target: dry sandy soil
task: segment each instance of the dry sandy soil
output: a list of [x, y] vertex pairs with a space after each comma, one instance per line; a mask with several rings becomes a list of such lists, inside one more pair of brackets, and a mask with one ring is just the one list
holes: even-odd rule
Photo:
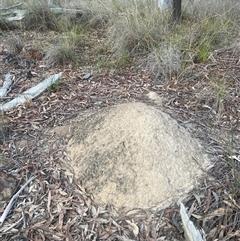
[[[208, 240], [237, 240], [239, 236], [239, 200], [240, 194], [238, 189], [239, 157], [239, 148], [240, 64], [239, 59], [240, 47], [235, 45], [214, 52], [208, 63], [202, 64], [194, 64], [182, 78], [177, 81], [173, 79], [164, 84], [159, 80], [152, 79], [147, 70], [130, 67], [111, 69], [106, 68], [99, 70], [93, 66], [94, 50], [86, 47], [81, 50], [85, 59], [79, 67], [69, 64], [49, 68], [43, 61], [19, 54], [11, 61], [7, 61], [12, 50], [8, 40], [14, 36], [19, 36], [27, 48], [35, 48], [36, 43], [42, 47], [41, 51], [47, 48], [48, 41], [54, 41], [57, 37], [54, 32], [41, 33], [22, 31], [3, 32], [0, 41], [0, 78], [1, 85], [5, 75], [10, 72], [16, 77], [4, 103], [53, 73], [64, 72], [58, 89], [45, 92], [41, 97], [4, 113], [4, 117], [0, 131], [1, 137], [1, 159], [6, 162], [1, 164], [2, 172], [0, 179], [1, 183], [13, 183], [12, 190], [5, 193], [2, 201], [1, 214], [12, 194], [32, 176], [36, 176], [30, 186], [21, 194], [1, 229], [0, 236], [2, 240], [19, 240], [24, 237], [31, 240], [184, 240], [178, 206], [173, 204], [167, 208], [153, 212], [149, 209], [135, 208], [128, 210], [117, 208], [113, 205], [99, 205], [98, 201], [86, 190], [82, 182], [74, 178], [74, 171], [66, 160], [67, 153], [57, 139], [58, 135], [51, 132], [52, 128], [72, 124], [79, 114], [110, 107], [119, 103], [132, 102], [143, 102], [169, 114], [195, 138], [199, 140], [214, 163], [214, 167], [195, 189], [182, 200], [188, 209], [194, 223]], [[208, 81], [213, 78], [225, 79], [227, 93], [221, 101], [221, 112], [216, 112], [215, 105], [218, 101], [213, 87]], [[93, 41], [104, 37], [103, 32], [94, 30], [89, 36]], [[92, 78], [85, 80], [81, 78], [89, 71], [93, 72]], [[64, 144], [67, 145], [71, 136], [67, 136]], [[33, 76], [28, 77], [29, 69]], [[6, 231], [13, 223], [15, 226]]]
[[93, 193], [96, 199], [103, 204], [110, 204], [119, 208], [124, 207], [129, 209], [138, 208], [151, 208], [159, 206], [164, 202], [169, 206], [173, 197], [176, 200], [187, 192], [203, 174], [203, 171], [210, 163], [205, 153], [205, 159], [200, 145], [190, 135], [185, 129], [180, 127], [170, 116], [151, 106], [138, 102], [130, 102], [103, 109], [85, 118], [82, 117], [74, 127], [68, 127], [71, 137], [68, 143], [66, 150], [75, 174], [83, 183], [89, 192]]

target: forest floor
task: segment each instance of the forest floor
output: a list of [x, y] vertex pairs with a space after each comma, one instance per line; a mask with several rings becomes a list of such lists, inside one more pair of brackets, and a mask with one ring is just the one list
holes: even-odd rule
[[[7, 162], [4, 168], [18, 182], [18, 189], [31, 175], [36, 177], [29, 190], [21, 194], [9, 216], [0, 230], [1, 240], [17, 240], [16, 236], [32, 240], [185, 240], [177, 203], [156, 212], [136, 208], [130, 211], [118, 210], [114, 206], [100, 207], [93, 196], [87, 193], [81, 183], [73, 178], [73, 174], [60, 160], [65, 151], [58, 148], [54, 135], [46, 135], [46, 129], [69, 124], [79, 113], [92, 109], [104, 108], [127, 101], [138, 101], [154, 105], [170, 115], [191, 132], [192, 136], [200, 141], [213, 161], [214, 166], [200, 186], [189, 194], [183, 201], [193, 222], [207, 240], [236, 240], [240, 238], [240, 194], [239, 190], [240, 134], [240, 46], [236, 44], [214, 51], [206, 63], [196, 63], [186, 70], [182, 77], [173, 77], [167, 84], [155, 78], [145, 69], [135, 65], [139, 61], [135, 59], [126, 67], [96, 67], [96, 45], [103, 41], [105, 32], [94, 29], [86, 38], [91, 39], [91, 45], [85, 44], [77, 53], [82, 56], [81, 62], [76, 65], [67, 62], [63, 65], [47, 66], [43, 59], [33, 53], [43, 53], [59, 36], [56, 32], [6, 31], [0, 38], [0, 84], [1, 86], [7, 73], [14, 75], [14, 82], [2, 103], [4, 103], [53, 74], [63, 72], [60, 83], [33, 100], [4, 112], [0, 134], [1, 159]], [[26, 51], [19, 53], [14, 52], [9, 46], [9, 40], [16, 36], [22, 40]], [[153, 102], [146, 96], [150, 92], [156, 92], [162, 99], [161, 106]], [[52, 146], [48, 148], [44, 146], [44, 137], [52, 141]], [[92, 73], [89, 79], [82, 79], [86, 73]], [[6, 231], [13, 223], [15, 226]]]

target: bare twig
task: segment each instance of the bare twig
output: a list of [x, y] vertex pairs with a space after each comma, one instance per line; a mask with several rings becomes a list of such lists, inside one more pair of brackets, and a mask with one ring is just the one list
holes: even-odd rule
[[20, 6], [24, 3], [18, 3], [20, 4], [16, 4], [6, 8], [0, 8], [0, 11], [4, 11], [9, 10]]
[[20, 223], [23, 219], [23, 217], [21, 217], [18, 221], [14, 223], [9, 227], [2, 232], [5, 233], [6, 233]]
[[16, 199], [17, 199], [20, 194], [23, 190], [35, 177], [34, 176], [30, 178], [20, 189], [11, 199], [4, 211], [0, 219], [0, 225], [1, 227], [4, 221], [5, 221], [6, 217], [8, 214], [11, 208], [12, 207], [15, 200]]

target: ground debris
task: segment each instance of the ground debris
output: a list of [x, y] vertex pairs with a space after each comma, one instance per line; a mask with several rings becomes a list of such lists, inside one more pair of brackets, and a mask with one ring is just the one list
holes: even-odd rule
[[[62, 158], [65, 154], [56, 140], [54, 133], [48, 136], [50, 145], [46, 147], [46, 138], [44, 134], [47, 128], [69, 124], [76, 115], [92, 108], [102, 108], [126, 101], [140, 101], [153, 104], [168, 113], [191, 132], [193, 136], [198, 138], [205, 144], [206, 152], [216, 160], [213, 168], [200, 186], [186, 197], [182, 202], [186, 207], [191, 220], [207, 241], [218, 240], [224, 241], [240, 239], [239, 210], [240, 203], [239, 180], [240, 132], [239, 125], [240, 113], [239, 109], [240, 103], [240, 70], [238, 49], [229, 47], [216, 51], [208, 63], [193, 64], [180, 79], [173, 79], [164, 85], [158, 84], [151, 79], [147, 71], [129, 67], [113, 70], [94, 71], [93, 76], [87, 80], [83, 80], [77, 76], [83, 76], [90, 66], [75, 68], [67, 65], [63, 67], [56, 66], [49, 69], [40, 61], [23, 58], [18, 58], [10, 63], [0, 61], [1, 77], [8, 73], [14, 73], [15, 79], [7, 98], [13, 98], [20, 92], [24, 91], [44, 77], [63, 71], [63, 76], [60, 88], [52, 92], [47, 96], [43, 95], [39, 99], [24, 106], [20, 106], [4, 113], [4, 126], [1, 121], [0, 133], [4, 140], [0, 141], [1, 159], [7, 160], [9, 166], [4, 169], [1, 164], [1, 170], [13, 176], [18, 182], [18, 186], [23, 184], [30, 175], [36, 176], [33, 183], [23, 191], [15, 203], [12, 210], [0, 229], [0, 239], [4, 241], [11, 240], [30, 240], [34, 241], [47, 240], [136, 240], [143, 241], [168, 240], [185, 240], [178, 206], [172, 206], [162, 210], [151, 211], [136, 208], [130, 211], [117, 210], [112, 206], [101, 207], [92, 195], [87, 192], [80, 182], [74, 179], [74, 175]], [[38, 40], [42, 43], [49, 38], [55, 39], [55, 33], [44, 33], [24, 32], [25, 39], [32, 46], [34, 41]], [[153, 90], [161, 99], [161, 104], [152, 103], [146, 95]], [[2, 58], [8, 55], [3, 40], [0, 44]], [[29, 68], [38, 74], [31, 79], [25, 78]], [[210, 84], [213, 79], [222, 80], [214, 85]], [[94, 59], [95, 55], [88, 52], [89, 59]], [[5, 233], [2, 232], [14, 224], [16, 225]], [[221, 90], [225, 90], [224, 95], [220, 97]], [[0, 208], [1, 215], [5, 208]], [[21, 34], [15, 30], [16, 35]], [[92, 34], [91, 38], [97, 37]]]

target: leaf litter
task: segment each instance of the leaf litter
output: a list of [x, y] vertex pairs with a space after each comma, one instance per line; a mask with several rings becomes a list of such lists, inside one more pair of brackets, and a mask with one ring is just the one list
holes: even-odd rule
[[[157, 84], [153, 82], [146, 70], [137, 71], [132, 67], [123, 68], [113, 71], [105, 70], [100, 72], [94, 71], [91, 79], [79, 80], [78, 76], [84, 76], [88, 67], [74, 68], [65, 66], [63, 70], [64, 74], [60, 88], [55, 92], [48, 92], [28, 105], [20, 106], [5, 113], [9, 132], [4, 132], [4, 141], [1, 145], [1, 154], [9, 163], [5, 166], [3, 171], [12, 176], [19, 182], [18, 189], [32, 176], [36, 177], [23, 191], [15, 202], [4, 223], [0, 228], [0, 236], [1, 240], [41, 240], [184, 240], [184, 236], [178, 206], [173, 205], [161, 210], [145, 210], [136, 208], [132, 210], [116, 209], [112, 206], [100, 206], [93, 196], [87, 192], [80, 181], [74, 179], [74, 174], [68, 164], [63, 161], [64, 151], [54, 135], [49, 136], [49, 147], [45, 143], [45, 130], [51, 127], [69, 124], [78, 113], [86, 111], [91, 108], [102, 108], [121, 102], [139, 100], [146, 102], [151, 102], [146, 95], [149, 91], [154, 91], [164, 100], [160, 107], [170, 114], [206, 145], [206, 151], [215, 158], [215, 164], [208, 178], [202, 179], [202, 184], [182, 201], [187, 208], [193, 222], [207, 240], [236, 240], [240, 239], [239, 224], [240, 214], [239, 210], [240, 198], [238, 177], [239, 173], [239, 120], [240, 116], [239, 105], [240, 74], [239, 55], [235, 48], [224, 48], [217, 51], [211, 56], [210, 64], [193, 64], [181, 79], [173, 79], [166, 84]], [[2, 75], [12, 71], [17, 79], [8, 96], [11, 97], [33, 85], [51, 73], [62, 71], [61, 67], [54, 67], [49, 70], [41, 68], [41, 61], [32, 63], [32, 68], [37, 75], [30, 80], [23, 77], [23, 71], [7, 63], [1, 63]], [[218, 94], [211, 92], [215, 88], [208, 83], [213, 78], [218, 78], [225, 81], [227, 91], [222, 100], [222, 110], [215, 106]], [[233, 148], [228, 152], [229, 141]], [[0, 214], [5, 210], [1, 207]], [[230, 138], [230, 132], [234, 138]]]

